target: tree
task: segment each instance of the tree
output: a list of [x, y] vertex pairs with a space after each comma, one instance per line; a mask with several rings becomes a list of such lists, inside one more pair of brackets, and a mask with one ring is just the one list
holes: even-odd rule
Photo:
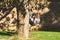
[[[19, 1], [15, 3], [17, 4], [15, 5], [17, 9], [17, 20], [18, 20], [17, 24], [17, 28], [18, 30], [17, 31], [19, 38], [22, 37], [26, 37], [26, 39], [29, 35], [29, 27], [28, 29], [29, 23], [29, 14], [28, 9], [25, 8], [24, 2], [26, 1], [27, 3], [28, 0], [17, 0]], [[20, 3], [18, 2], [20, 1]], [[17, 5], [19, 6], [16, 6]]]
[[[29, 12], [28, 12], [28, 9], [26, 9], [26, 7], [25, 7], [26, 4], [25, 3], [27, 3], [28, 4], [28, 0], [4, 0], [3, 5], [5, 3], [6, 4], [5, 7], [9, 9], [9, 7], [12, 8], [16, 7], [17, 10], [17, 33], [20, 39], [20, 37], [26, 37], [27, 38], [29, 36], [29, 28], [28, 27], [29, 26]], [[11, 5], [9, 6], [9, 5]], [[11, 6], [13, 6], [11, 7]], [[7, 6], [6, 6], [7, 5]], [[10, 11], [11, 11], [11, 10]], [[1, 19], [2, 19], [2, 18]]]
[[[13, 8], [16, 7], [17, 9], [17, 33], [19, 37], [26, 37], [26, 39], [29, 35], [29, 27], [28, 29], [29, 23], [29, 12], [27, 6], [29, 4], [30, 0], [11, 0], [13, 1], [7, 0], [6, 3], [7, 4], [6, 8], [8, 8], [12, 6]], [[36, 1], [38, 0], [34, 0]], [[11, 6], [8, 6], [9, 5]]]
[[[8, 3], [12, 2], [11, 3], [10, 5], [14, 8], [15, 6], [17, 9], [17, 34], [19, 38], [22, 37], [28, 37], [29, 33], [29, 28], [28, 30], [29, 22], [29, 16], [28, 9], [25, 9], [24, 5], [25, 7], [24, 2], [25, 1], [29, 1], [27, 0], [12, 0], [14, 1], [9, 1]], [[7, 1], [8, 1], [9, 0], [7, 0]], [[28, 18], [27, 19], [27, 17], [28, 17]]]

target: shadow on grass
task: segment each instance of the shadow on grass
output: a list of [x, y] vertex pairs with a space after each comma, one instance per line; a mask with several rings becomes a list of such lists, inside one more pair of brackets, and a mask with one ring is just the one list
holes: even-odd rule
[[15, 35], [15, 32], [6, 32], [2, 31], [4, 32], [0, 32], [0, 35], [5, 36], [11, 36]]

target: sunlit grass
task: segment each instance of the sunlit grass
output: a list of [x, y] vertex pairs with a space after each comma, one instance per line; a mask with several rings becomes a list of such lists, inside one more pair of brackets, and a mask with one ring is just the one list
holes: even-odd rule
[[[60, 40], [60, 32], [45, 32], [39, 31], [41, 32], [30, 32], [30, 37], [27, 39], [22, 38], [24, 39], [19, 39], [20, 40]], [[13, 40], [18, 40], [18, 38], [14, 37], [16, 38]]]
[[60, 38], [60, 32], [32, 32], [29, 34], [33, 35], [33, 38], [31, 39], [36, 40], [59, 40]]
[[30, 35], [28, 39], [22, 38], [18, 39], [20, 38], [16, 37], [18, 36], [13, 33], [14, 32], [10, 33], [12, 32], [8, 32], [6, 33], [7, 32], [0, 33], [0, 40], [1, 38], [5, 38], [8, 39], [12, 34], [14, 37], [14, 39], [12, 40], [60, 40], [60, 32], [48, 32], [42, 31], [39, 31], [35, 32], [30, 32]]

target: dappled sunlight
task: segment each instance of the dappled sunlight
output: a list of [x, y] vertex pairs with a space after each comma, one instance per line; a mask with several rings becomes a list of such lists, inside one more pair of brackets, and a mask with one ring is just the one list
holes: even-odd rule
[[39, 11], [40, 14], [43, 15], [49, 12], [51, 10], [49, 8], [45, 7], [44, 9], [40, 10]]
[[38, 31], [39, 29], [40, 28], [44, 25], [42, 24], [38, 24], [34, 26], [29, 25], [29, 30], [32, 31]]
[[[15, 30], [16, 32], [16, 21], [17, 17], [16, 13], [17, 15], [17, 10], [15, 6], [8, 15], [2, 19], [1, 18], [0, 25], [0, 29], [6, 31], [11, 30]], [[7, 13], [4, 15], [5, 16]]]
[[[53, 2], [46, 0], [16, 0], [18, 1], [14, 0], [9, 1], [11, 0], [3, 0], [5, 1], [1, 3], [4, 3], [0, 5], [0, 7], [2, 7], [0, 10], [0, 36], [3, 35], [12, 36], [17, 35], [18, 37], [19, 38], [23, 38], [21, 40], [42, 40], [40, 39], [44, 40], [48, 39], [46, 40], [51, 40], [57, 38], [57, 40], [58, 40], [58, 38], [60, 35], [59, 33], [55, 33], [58, 32], [60, 32], [60, 10], [59, 12], [60, 8], [60, 4], [57, 2], [58, 3], [54, 2]], [[14, 38], [12, 39], [9, 40], [13, 40], [13, 39], [16, 40], [16, 39], [19, 40], [19, 39], [16, 38], [14, 39], [15, 38], [11, 37], [10, 38]], [[45, 32], [47, 31], [52, 31], [50, 32]], [[25, 39], [28, 38], [30, 39]]]
[[54, 24], [58, 23], [58, 20], [55, 20], [51, 23]]

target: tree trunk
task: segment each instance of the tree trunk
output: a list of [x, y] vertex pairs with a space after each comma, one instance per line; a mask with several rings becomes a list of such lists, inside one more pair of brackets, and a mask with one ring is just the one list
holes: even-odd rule
[[29, 36], [29, 14], [28, 10], [26, 10], [26, 14], [24, 19], [23, 16], [20, 12], [19, 15], [19, 21], [20, 19], [18, 30], [18, 36], [19, 38], [23, 37], [28, 38]]
[[[28, 9], [25, 9], [26, 13], [25, 18], [22, 13], [19, 12], [18, 16], [19, 14], [19, 17], [18, 18], [20, 22], [19, 21], [18, 33], [19, 38], [24, 38], [22, 37], [28, 38], [29, 36], [29, 14]], [[28, 0], [26, 0], [26, 1], [27, 1]], [[24, 12], [24, 11], [23, 10], [23, 12]]]
[[19, 38], [24, 37], [24, 20], [23, 16], [19, 11], [19, 23], [17, 31], [18, 32], [18, 36]]
[[27, 9], [26, 10], [26, 15], [24, 21], [25, 25], [24, 23], [24, 35], [27, 39], [29, 36], [29, 13]]

